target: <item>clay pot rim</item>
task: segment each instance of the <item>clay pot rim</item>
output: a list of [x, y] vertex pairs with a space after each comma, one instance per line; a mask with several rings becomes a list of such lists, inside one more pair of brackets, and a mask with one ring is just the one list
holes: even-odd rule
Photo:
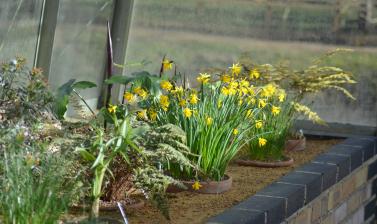
[[250, 166], [267, 168], [286, 167], [293, 165], [294, 161], [293, 158], [289, 157], [285, 157], [287, 160], [271, 162], [260, 161], [256, 160], [241, 160], [243, 159], [236, 160], [236, 162], [238, 165], [245, 166]]
[[[219, 181], [212, 180], [208, 180], [198, 181], [201, 184], [207, 184], [214, 183], [218, 184], [216, 183], [230, 182], [232, 181], [232, 177], [226, 174], [224, 174], [223, 179]], [[180, 182], [188, 184], [193, 184], [197, 181], [196, 180], [179, 180]]]

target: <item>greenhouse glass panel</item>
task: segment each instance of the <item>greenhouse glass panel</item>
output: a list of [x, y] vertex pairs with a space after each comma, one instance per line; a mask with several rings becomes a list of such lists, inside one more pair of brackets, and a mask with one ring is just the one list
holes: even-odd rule
[[2, 0], [0, 6], [0, 55], [3, 60], [13, 58], [16, 56], [23, 56], [28, 60], [28, 64], [32, 65], [34, 60], [41, 14], [43, 0]]
[[246, 57], [255, 62], [265, 64], [287, 64], [297, 70], [308, 67], [314, 59], [332, 50], [339, 48], [353, 49], [354, 52], [339, 53], [325, 62], [333, 66], [338, 66], [349, 72], [353, 72], [358, 83], [350, 87], [351, 92], [356, 97], [356, 101], [348, 99], [338, 92], [334, 91], [329, 91], [313, 98], [309, 96], [307, 100], [314, 100], [313, 109], [328, 122], [377, 127], [377, 81], [376, 77], [377, 45], [377, 1], [329, 0], [314, 1], [310, 0], [237, 0], [233, 1], [219, 0], [189, 0], [185, 1], [165, 0], [158, 1], [152, 0], [137, 0], [135, 6], [127, 58], [127, 63], [131, 65], [136, 62], [147, 61], [153, 62], [143, 67], [129, 66], [128, 70], [129, 74], [137, 70], [147, 70], [158, 74], [160, 60], [166, 55], [177, 63], [179, 72], [195, 77], [199, 72], [209, 68], [225, 68], [240, 60], [241, 56]]
[[83, 95], [92, 107], [96, 107], [100, 91], [99, 92], [103, 80], [107, 32], [106, 23], [111, 20], [113, 8], [113, 0], [60, 0], [58, 19], [57, 21], [49, 81], [51, 86], [55, 89], [72, 78], [78, 81], [91, 81], [97, 83], [98, 88], [90, 89], [82, 91]]

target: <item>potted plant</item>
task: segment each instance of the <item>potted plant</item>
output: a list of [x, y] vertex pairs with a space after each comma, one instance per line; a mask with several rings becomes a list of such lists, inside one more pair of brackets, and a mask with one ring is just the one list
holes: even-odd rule
[[[145, 89], [150, 89], [151, 95], [141, 105], [152, 124], [157, 125], [173, 124], [179, 126], [186, 133], [187, 143], [190, 153], [185, 154], [195, 167], [183, 167], [179, 164], [165, 164], [164, 169], [173, 177], [182, 181], [190, 190], [203, 193], [219, 193], [230, 190], [232, 179], [224, 173], [229, 163], [237, 153], [243, 142], [244, 136], [250, 127], [244, 123], [244, 119], [248, 113], [257, 114], [260, 109], [250, 102], [255, 93], [249, 82], [237, 78], [243, 68], [235, 63], [229, 70], [229, 74], [222, 74], [221, 81], [213, 82], [210, 75], [203, 73], [198, 76], [197, 80], [200, 85], [200, 89], [193, 89], [178, 85], [176, 81], [163, 76], [155, 82], [161, 87], [157, 91], [150, 80], [146, 79], [139, 85], [134, 83], [129, 91], [125, 92], [126, 102], [131, 103]], [[155, 81], [157, 76], [151, 76]], [[162, 68], [169, 68], [163, 64]]]

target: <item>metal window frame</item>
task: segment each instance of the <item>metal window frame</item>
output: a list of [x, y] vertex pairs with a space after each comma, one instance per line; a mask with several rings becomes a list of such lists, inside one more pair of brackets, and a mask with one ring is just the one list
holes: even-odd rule
[[[49, 78], [53, 50], [55, 33], [59, 11], [60, 0], [43, 0], [42, 13], [40, 21], [39, 33], [37, 41], [37, 44], [34, 61], [34, 66], [37, 67], [42, 68], [46, 77]], [[111, 33], [113, 44], [113, 54], [114, 62], [118, 64], [125, 64], [126, 51], [131, 23], [134, 0], [114, 0], [114, 4], [111, 22]], [[122, 91], [120, 85], [114, 85], [112, 93], [112, 102], [117, 102]], [[124, 74], [124, 68], [114, 67], [114, 74]], [[104, 69], [106, 69], [106, 57], [102, 61]], [[100, 99], [98, 104], [101, 104]]]
[[40, 21], [39, 33], [37, 41], [37, 44], [34, 61], [34, 66], [40, 68], [44, 71], [44, 75], [48, 78], [49, 77], [51, 62], [54, 40], [56, 27], [59, 10], [59, 6], [60, 0], [44, 0], [42, 7], [42, 13]]

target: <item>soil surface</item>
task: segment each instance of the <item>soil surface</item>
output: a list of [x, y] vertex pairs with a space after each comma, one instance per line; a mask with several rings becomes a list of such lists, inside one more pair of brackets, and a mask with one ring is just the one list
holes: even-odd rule
[[[183, 224], [187, 224], [204, 223], [210, 217], [220, 213], [226, 209], [235, 205], [249, 197], [266, 186], [299, 166], [312, 160], [316, 155], [324, 152], [332, 146], [343, 140], [340, 139], [333, 139], [329, 140], [307, 140], [307, 150], [287, 153], [287, 156], [292, 157], [295, 161], [293, 166], [280, 168], [262, 168], [239, 166], [235, 164], [230, 165], [227, 172], [233, 179], [233, 185], [231, 190], [225, 193], [217, 195], [200, 194], [187, 192], [169, 194], [171, 220], [167, 221], [152, 205], [148, 203], [142, 208], [127, 214], [129, 223], [134, 224], [148, 223], [149, 224], [162, 224], [166, 223]], [[108, 217], [120, 219], [119, 214], [109, 214], [104, 214]]]

